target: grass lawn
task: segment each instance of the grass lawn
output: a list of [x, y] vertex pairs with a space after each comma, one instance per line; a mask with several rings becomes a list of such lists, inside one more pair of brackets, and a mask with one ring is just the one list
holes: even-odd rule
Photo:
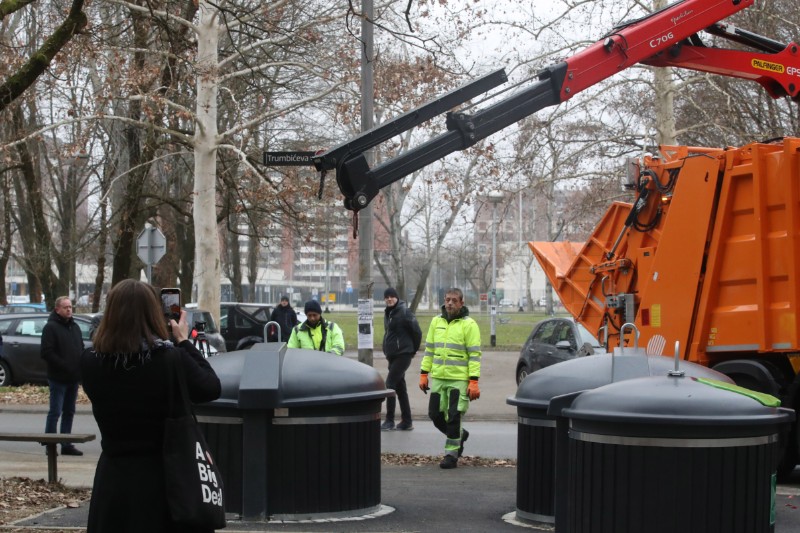
[[[533, 325], [546, 317], [545, 313], [513, 312], [502, 313], [496, 321], [496, 338], [497, 346], [492, 350], [503, 351], [519, 351], [531, 332]], [[347, 350], [357, 349], [357, 315], [355, 311], [333, 311], [324, 314], [326, 320], [333, 320], [342, 328]], [[490, 318], [488, 314], [484, 313], [469, 315], [479, 323], [483, 349], [487, 351], [490, 347]], [[373, 321], [374, 329], [374, 350], [381, 351], [384, 329], [383, 324], [384, 310], [376, 309]], [[423, 342], [434, 313], [430, 311], [423, 310], [416, 313], [417, 318], [423, 331]]]

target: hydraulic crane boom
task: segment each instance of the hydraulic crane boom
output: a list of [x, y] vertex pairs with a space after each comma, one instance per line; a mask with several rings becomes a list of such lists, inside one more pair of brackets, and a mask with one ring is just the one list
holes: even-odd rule
[[[722, 20], [752, 5], [755, 0], [681, 0], [644, 17], [617, 25], [605, 37], [564, 61], [544, 69], [538, 76], [539, 81], [526, 89], [473, 114], [449, 111], [446, 116], [447, 132], [373, 168], [369, 168], [364, 152], [396, 135], [414, 127], [440, 113], [453, 108], [505, 81], [504, 71], [498, 71], [421, 106], [313, 158], [315, 167], [322, 172], [335, 169], [338, 186], [345, 198], [345, 206], [356, 212], [369, 204], [382, 188], [449, 154], [469, 147], [481, 140], [542, 109], [565, 101], [582, 91], [636, 64], [679, 67], [754, 80], [759, 83], [775, 98], [787, 96], [795, 100], [800, 98], [800, 60], [797, 43], [784, 44], [723, 24]], [[705, 47], [697, 34], [702, 30], [754, 48], [756, 52]]]

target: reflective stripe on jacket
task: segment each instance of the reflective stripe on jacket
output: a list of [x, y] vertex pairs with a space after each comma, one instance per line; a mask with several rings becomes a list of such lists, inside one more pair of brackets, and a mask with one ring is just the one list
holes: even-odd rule
[[429, 328], [426, 339], [425, 354], [421, 363], [421, 371], [429, 373], [432, 378], [442, 379], [467, 380], [471, 377], [480, 378], [481, 362], [481, 346], [480, 331], [476, 322], [468, 316], [468, 312], [464, 306], [461, 316], [449, 321], [443, 316], [434, 317]]
[[288, 348], [297, 348], [313, 350], [319, 350], [322, 337], [323, 327], [327, 330], [324, 350], [320, 350], [338, 355], [343, 355], [345, 349], [345, 345], [341, 328], [333, 322], [322, 320], [316, 328], [309, 328], [306, 322], [294, 327], [287, 344]]

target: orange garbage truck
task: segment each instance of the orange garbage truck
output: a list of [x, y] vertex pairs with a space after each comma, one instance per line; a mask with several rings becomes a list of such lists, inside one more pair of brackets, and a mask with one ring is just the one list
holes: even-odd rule
[[[662, 147], [658, 156], [644, 158], [632, 174], [636, 198], [634, 204], [614, 203], [587, 243], [532, 243], [533, 250], [568, 310], [612, 347], [629, 341], [619, 331], [625, 323], [635, 323], [650, 351], [659, 352], [679, 340], [684, 357], [730, 375], [738, 384], [778, 396], [786, 407], [798, 408], [800, 264], [800, 138], [788, 138], [736, 148]], [[800, 102], [800, 44], [784, 43], [745, 30], [725, 20], [757, 3], [753, 0], [678, 0], [640, 18], [621, 22], [590, 46], [540, 72], [536, 82], [477, 111], [462, 105], [508, 80], [501, 68], [394, 118], [312, 158], [323, 185], [326, 173], [333, 171], [346, 208], [357, 216], [386, 186], [456, 151], [465, 149], [545, 107], [559, 105], [592, 86], [635, 65], [680, 68], [750, 80], [760, 84], [770, 97]], [[374, 164], [367, 155], [371, 149], [445, 112], [446, 132]], [[799, 439], [795, 428], [787, 449], [785, 469], [797, 463]], [[705, 34], [736, 44], [730, 48], [706, 45]]]
[[[738, 385], [776, 395], [787, 408], [800, 408], [798, 385], [800, 381], [800, 138], [789, 138], [725, 149], [663, 146], [658, 157], [651, 155], [631, 164], [636, 197], [633, 203], [614, 202], [585, 243], [555, 242], [528, 243], [566, 309], [611, 348], [633, 344], [634, 340], [623, 324], [634, 323], [640, 332], [639, 343], [655, 354], [679, 342], [684, 359], [713, 368], [731, 377]], [[787, 450], [784, 468], [793, 467], [799, 457], [797, 428]]]

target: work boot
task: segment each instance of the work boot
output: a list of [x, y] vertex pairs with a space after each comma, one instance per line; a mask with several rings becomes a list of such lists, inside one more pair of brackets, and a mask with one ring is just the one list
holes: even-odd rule
[[405, 431], [414, 429], [413, 426], [412, 422], [409, 420], [403, 420], [398, 424], [396, 425], [395, 429]]
[[85, 455], [78, 449], [74, 446], [70, 446], [66, 447], [62, 447], [61, 454], [65, 456], [81, 456]]
[[457, 467], [458, 459], [455, 455], [446, 454], [440, 464], [439, 463], [440, 468], [445, 469], [453, 469]]
[[393, 430], [395, 429], [395, 424], [393, 420], [391, 420], [387, 419], [380, 427], [380, 429], [384, 431]]
[[469, 433], [466, 429], [462, 430], [462, 435], [461, 444], [458, 450], [458, 457], [460, 457], [463, 455], [464, 445], [467, 440], [469, 436]]

